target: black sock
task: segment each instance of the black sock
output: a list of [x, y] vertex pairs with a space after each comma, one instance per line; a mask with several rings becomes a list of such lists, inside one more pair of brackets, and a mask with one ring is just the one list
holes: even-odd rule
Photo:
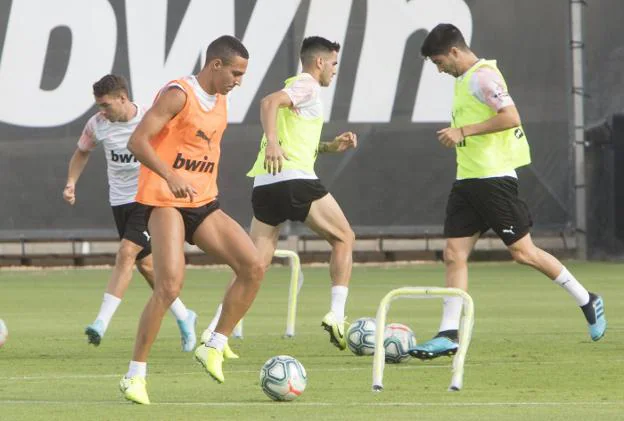
[[590, 294], [589, 292], [590, 298], [589, 302], [585, 305], [580, 307], [582, 310], [588, 323], [592, 325], [596, 323], [595, 311], [592, 304], [596, 297], [596, 295], [590, 292]]
[[455, 342], [459, 341], [458, 340], [458, 330], [456, 329], [451, 329], [449, 330], [441, 331], [434, 337], [445, 337]]

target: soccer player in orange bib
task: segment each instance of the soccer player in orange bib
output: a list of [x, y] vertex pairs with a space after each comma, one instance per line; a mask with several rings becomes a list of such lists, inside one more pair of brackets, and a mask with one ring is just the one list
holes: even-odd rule
[[195, 244], [206, 253], [218, 256], [234, 270], [236, 279], [227, 290], [223, 302], [222, 315], [211, 339], [212, 347], [203, 347], [204, 353], [195, 355], [211, 376], [220, 383], [224, 381], [222, 369], [223, 349], [235, 325], [248, 309], [264, 275], [264, 267], [250, 238], [239, 224], [219, 209], [217, 179], [220, 155], [220, 141], [227, 125], [227, 94], [241, 82], [246, 70], [249, 56], [243, 44], [233, 36], [221, 36], [208, 45], [204, 67], [198, 74], [172, 81], [164, 87], [130, 139], [128, 148], [142, 164], [136, 200], [148, 206], [148, 227], [151, 234], [155, 276], [153, 293], [141, 316], [132, 360], [127, 373], [119, 384], [126, 399], [140, 404], [149, 404], [145, 378], [147, 357], [159, 330], [164, 313], [180, 292], [183, 283], [185, 262], [184, 241]]

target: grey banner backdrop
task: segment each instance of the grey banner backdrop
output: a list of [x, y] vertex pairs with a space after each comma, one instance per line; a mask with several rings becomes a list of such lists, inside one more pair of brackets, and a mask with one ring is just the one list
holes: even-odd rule
[[[0, 0], [0, 115], [0, 187], [4, 195], [0, 209], [0, 237], [115, 235], [107, 194], [105, 162], [102, 150], [95, 151], [78, 185], [76, 206], [65, 205], [61, 196], [69, 160], [85, 122], [96, 111], [89, 99], [92, 82], [110, 71], [128, 76], [134, 96], [148, 102], [158, 87], [169, 80], [198, 70], [201, 57], [199, 50], [186, 51], [184, 47], [195, 43], [204, 47], [215, 37], [203, 35], [202, 26], [229, 29], [251, 48], [250, 70], [240, 91], [231, 96], [234, 107], [238, 107], [223, 140], [223, 153], [219, 179], [222, 207], [244, 226], [250, 221], [250, 180], [244, 176], [255, 158], [261, 133], [257, 105], [262, 96], [280, 88], [284, 79], [297, 71], [297, 51], [304, 34], [315, 33], [337, 39], [344, 26], [343, 48], [324, 137], [329, 138], [347, 129], [359, 133], [359, 149], [340, 156], [321, 156], [316, 164], [319, 176], [339, 202], [358, 233], [413, 233], [441, 229], [447, 195], [454, 177], [454, 152], [438, 145], [434, 131], [446, 126], [449, 113], [438, 111], [451, 101], [452, 81], [427, 69], [417, 51], [428, 29], [441, 20], [454, 22], [470, 35], [472, 47], [480, 57], [497, 59], [520, 111], [532, 150], [534, 164], [520, 171], [521, 190], [533, 214], [537, 230], [561, 230], [573, 225], [572, 164], [569, 143], [569, 6], [567, 1], [513, 0], [353, 0], [253, 1], [165, 0]], [[604, 0], [596, 17], [592, 14], [598, 6], [589, 6], [588, 31], [594, 38], [610, 41], [591, 46], [589, 72], [602, 71], [598, 64], [619, 47], [601, 20], [606, 13], [612, 26], [622, 21], [622, 2]], [[602, 100], [589, 115], [600, 117]], [[222, 16], [232, 16], [230, 26], [220, 24]], [[160, 27], [164, 37], [155, 36]]]

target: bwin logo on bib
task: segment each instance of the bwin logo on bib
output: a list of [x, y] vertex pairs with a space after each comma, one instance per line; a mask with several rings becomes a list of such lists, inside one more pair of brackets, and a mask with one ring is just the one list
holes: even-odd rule
[[209, 161], [207, 156], [203, 156], [204, 160], [200, 160], [185, 158], [182, 153], [178, 153], [174, 162], [172, 166], [175, 169], [184, 169], [188, 171], [197, 172], [203, 172], [212, 173], [214, 170], [215, 162]]

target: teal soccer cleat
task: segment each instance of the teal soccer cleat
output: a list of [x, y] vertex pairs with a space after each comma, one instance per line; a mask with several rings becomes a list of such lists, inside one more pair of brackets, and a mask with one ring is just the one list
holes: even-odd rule
[[190, 352], [194, 350], [196, 343], [196, 338], [195, 327], [197, 316], [195, 312], [189, 309], [187, 317], [185, 320], [176, 320], [180, 331], [182, 351], [185, 352]]
[[452, 340], [444, 336], [438, 336], [409, 350], [409, 354], [422, 360], [433, 359], [442, 356], [452, 356], [457, 352], [458, 344]]
[[607, 326], [607, 321], [605, 315], [605, 311], [603, 298], [590, 292], [590, 300], [588, 305], [582, 307], [588, 321], [588, 328], [592, 341], [598, 341], [604, 336]]
[[100, 344], [105, 332], [105, 326], [103, 320], [96, 320], [85, 329], [85, 333], [88, 338], [88, 343], [97, 346]]

